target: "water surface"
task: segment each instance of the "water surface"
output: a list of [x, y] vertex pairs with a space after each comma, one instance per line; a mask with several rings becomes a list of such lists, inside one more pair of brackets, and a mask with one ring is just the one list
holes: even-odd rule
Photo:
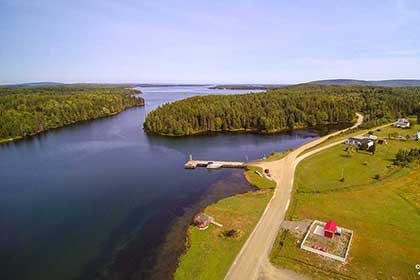
[[191, 153], [196, 159], [230, 160], [240, 161], [257, 159], [268, 153], [290, 149], [318, 137], [318, 132], [314, 130], [303, 130], [273, 135], [235, 134], [222, 134], [184, 138], [173, 138], [149, 136], [143, 132], [142, 127], [146, 113], [164, 103], [200, 94], [223, 94], [240, 93], [245, 91], [210, 90], [203, 86], [191, 87], [144, 88], [145, 107], [132, 108], [116, 116], [79, 124], [55, 130], [21, 141], [0, 145], [0, 279], [63, 279], [93, 279], [99, 276], [104, 279], [168, 279], [175, 268], [176, 258], [182, 251], [186, 228], [192, 215], [207, 204], [227, 195], [248, 191], [252, 189], [244, 180], [240, 170], [223, 170], [209, 173], [206, 169], [184, 170], [183, 165]]

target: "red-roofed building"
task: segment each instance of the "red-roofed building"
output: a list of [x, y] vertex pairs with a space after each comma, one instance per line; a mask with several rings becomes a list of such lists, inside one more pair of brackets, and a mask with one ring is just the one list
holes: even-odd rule
[[333, 221], [329, 220], [324, 227], [324, 236], [326, 237], [333, 238], [335, 233], [337, 229], [337, 224]]

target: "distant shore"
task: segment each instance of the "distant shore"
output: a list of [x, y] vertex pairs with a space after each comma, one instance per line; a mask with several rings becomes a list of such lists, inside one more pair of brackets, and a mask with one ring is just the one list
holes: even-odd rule
[[285, 84], [227, 84], [223, 85], [218, 85], [210, 87], [208, 88], [213, 89], [221, 89], [240, 90], [265, 90], [279, 88], [287, 86], [289, 86]]
[[35, 132], [35, 133], [28, 134], [23, 136], [18, 136], [7, 138], [0, 139], [0, 145], [3, 144], [11, 142], [18, 141], [30, 138], [52, 130], [68, 127], [77, 124], [88, 122], [95, 120], [114, 116], [128, 109], [136, 107], [140, 107], [144, 106], [144, 102], [143, 104], [136, 105], [128, 107], [121, 111], [117, 112], [110, 113], [109, 115], [103, 116], [98, 116], [100, 117], [85, 120], [81, 120], [70, 123], [65, 125], [47, 129]]

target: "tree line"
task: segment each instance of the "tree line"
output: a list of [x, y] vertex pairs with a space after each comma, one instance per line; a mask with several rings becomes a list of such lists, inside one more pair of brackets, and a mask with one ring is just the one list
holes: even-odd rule
[[0, 87], [0, 139], [11, 139], [36, 134], [49, 129], [56, 128], [74, 123], [112, 115], [120, 112], [130, 107], [144, 105], [144, 99], [132, 96], [140, 91], [115, 86], [85, 85], [53, 85], [55, 86], [31, 87]]
[[420, 88], [393, 88], [362, 86], [300, 85], [270, 90], [262, 93], [253, 93], [234, 95], [218, 95], [198, 96], [162, 105], [147, 115], [144, 127], [146, 131], [162, 135], [175, 136], [189, 135], [206, 132], [229, 131], [249, 131], [261, 133], [268, 133], [297, 128], [312, 127], [317, 125], [352, 121], [356, 111], [362, 112], [365, 116], [365, 127], [371, 126], [410, 114], [420, 114]]

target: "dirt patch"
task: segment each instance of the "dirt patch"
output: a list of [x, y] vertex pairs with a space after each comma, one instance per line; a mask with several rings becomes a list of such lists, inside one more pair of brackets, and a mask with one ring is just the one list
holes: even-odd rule
[[295, 235], [303, 237], [306, 233], [310, 226], [312, 222], [312, 220], [306, 219], [305, 220], [297, 221], [283, 221], [281, 225], [281, 228], [287, 230]]

